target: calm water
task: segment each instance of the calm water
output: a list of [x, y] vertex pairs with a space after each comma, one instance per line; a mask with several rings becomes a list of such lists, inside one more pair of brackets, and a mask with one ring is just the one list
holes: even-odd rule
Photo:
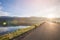
[[10, 27], [0, 27], [0, 35], [6, 34], [7, 33], [12, 32], [18, 29], [26, 28], [30, 26], [20, 26], [12, 27], [14, 26]]

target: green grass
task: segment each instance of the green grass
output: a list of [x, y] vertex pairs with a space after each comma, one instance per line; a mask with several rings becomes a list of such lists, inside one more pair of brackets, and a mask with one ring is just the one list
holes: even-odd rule
[[0, 40], [8, 40], [18, 36], [26, 32], [35, 28], [35, 25], [37, 25], [37, 28], [40, 24], [44, 23], [42, 22], [38, 24], [34, 24], [34, 26], [26, 27], [28, 28], [19, 29], [13, 32], [0, 36]]
[[31, 26], [31, 27], [20, 29], [17, 30], [13, 32], [0, 36], [0, 40], [8, 40], [18, 36], [26, 32], [35, 28], [35, 26]]

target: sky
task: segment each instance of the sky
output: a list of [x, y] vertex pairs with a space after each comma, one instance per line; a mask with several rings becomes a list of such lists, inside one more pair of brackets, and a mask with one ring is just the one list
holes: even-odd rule
[[35, 16], [40, 17], [42, 16], [47, 17], [47, 15], [51, 15], [50, 14], [55, 16], [56, 17], [60, 17], [60, 0], [0, 0], [0, 16], [12, 16], [25, 17]]

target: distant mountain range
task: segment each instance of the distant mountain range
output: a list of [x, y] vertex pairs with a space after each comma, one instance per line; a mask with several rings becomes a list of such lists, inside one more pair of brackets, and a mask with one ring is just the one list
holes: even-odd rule
[[[4, 16], [0, 16], [0, 27], [1, 25], [4, 26], [6, 25], [3, 25], [3, 22], [7, 22], [6, 26], [10, 26], [13, 25], [11, 26], [23, 25], [31, 25], [39, 23], [42, 21], [48, 20], [46, 19], [48, 18], [40, 17], [14, 17]], [[54, 20], [59, 19], [60, 19], [60, 18], [54, 18]]]

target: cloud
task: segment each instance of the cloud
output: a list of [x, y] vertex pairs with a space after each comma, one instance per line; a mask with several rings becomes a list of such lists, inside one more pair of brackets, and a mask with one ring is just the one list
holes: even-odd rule
[[3, 4], [0, 2], [0, 16], [9, 16], [9, 13], [4, 11], [2, 11], [2, 7], [3, 8], [1, 5]]
[[8, 12], [0, 11], [0, 16], [9, 16]]
[[44, 15], [48, 16], [46, 15], [51, 13], [52, 14], [58, 14], [56, 16], [60, 15], [60, 11], [59, 13], [60, 9], [60, 0], [16, 0], [14, 4], [12, 5], [13, 9], [12, 7], [13, 11], [12, 9], [13, 13], [14, 11], [13, 15], [17, 16], [15, 15], [20, 16], [46, 16]]

